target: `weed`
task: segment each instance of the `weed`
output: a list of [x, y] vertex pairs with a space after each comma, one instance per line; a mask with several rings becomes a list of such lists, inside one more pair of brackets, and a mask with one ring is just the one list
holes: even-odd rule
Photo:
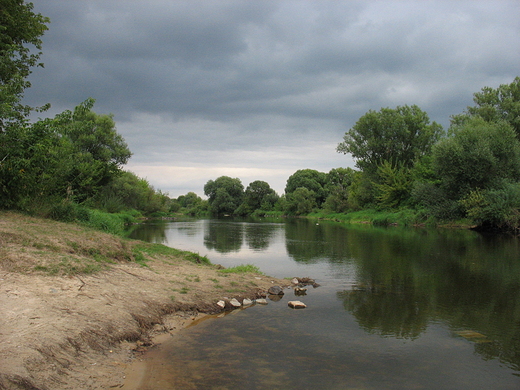
[[240, 265], [226, 269], [218, 270], [218, 272], [226, 274], [227, 273], [238, 273], [236, 274], [243, 273], [251, 273], [262, 274], [262, 273], [257, 266], [251, 264], [247, 264], [245, 265]]

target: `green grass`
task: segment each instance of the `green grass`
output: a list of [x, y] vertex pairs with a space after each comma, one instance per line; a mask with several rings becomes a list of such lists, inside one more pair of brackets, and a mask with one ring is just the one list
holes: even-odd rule
[[205, 256], [202, 256], [197, 253], [190, 252], [177, 249], [173, 248], [160, 244], [151, 244], [145, 243], [141, 244], [135, 245], [133, 249], [135, 258], [137, 252], [143, 255], [147, 255], [153, 257], [157, 255], [163, 256], [167, 256], [180, 257], [193, 263], [200, 264], [210, 265], [211, 263], [209, 259]]
[[218, 270], [218, 272], [226, 274], [227, 273], [234, 273], [238, 274], [243, 273], [251, 273], [262, 274], [262, 273], [258, 267], [254, 265], [250, 264], [240, 265], [226, 269]]

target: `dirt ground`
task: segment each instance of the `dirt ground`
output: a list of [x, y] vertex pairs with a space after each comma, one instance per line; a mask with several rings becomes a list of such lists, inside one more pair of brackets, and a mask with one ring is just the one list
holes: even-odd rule
[[139, 356], [152, 346], [157, 335], [179, 331], [200, 318], [201, 313], [217, 313], [222, 310], [216, 303], [222, 299], [228, 301], [234, 297], [239, 299], [260, 297], [272, 285], [288, 285], [287, 280], [278, 280], [258, 274], [225, 274], [219, 271], [219, 266], [198, 264], [179, 258], [159, 256], [149, 259], [145, 266], [129, 261], [119, 261], [90, 274], [59, 272], [55, 275], [34, 270], [43, 269], [47, 271], [54, 260], [63, 263], [64, 252], [80, 263], [87, 240], [94, 247], [101, 248], [134, 245], [118, 238], [56, 222], [39, 220], [10, 213], [0, 213], [0, 389], [23, 389], [46, 390], [123, 388], [130, 390], [137, 389], [140, 376]]

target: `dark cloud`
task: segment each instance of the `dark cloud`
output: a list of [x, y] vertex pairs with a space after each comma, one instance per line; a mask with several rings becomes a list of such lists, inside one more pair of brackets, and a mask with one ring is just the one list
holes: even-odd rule
[[[277, 181], [282, 183], [280, 167], [289, 169], [310, 168], [325, 170], [341, 165], [353, 165], [351, 159], [336, 154], [334, 148], [346, 130], [367, 110], [416, 103], [434, 119], [447, 127], [450, 115], [459, 113], [472, 102], [472, 94], [483, 87], [509, 83], [518, 75], [520, 26], [518, 1], [252, 1], [82, 0], [46, 0], [35, 3], [35, 9], [51, 19], [50, 29], [44, 37], [44, 69], [36, 69], [32, 77], [33, 87], [27, 93], [27, 103], [38, 105], [50, 102], [53, 106], [51, 114], [70, 109], [88, 97], [97, 99], [96, 112], [113, 112], [120, 131], [129, 143], [134, 154], [130, 167], [139, 167], [139, 173], [153, 172], [154, 177], [181, 166], [214, 173], [227, 169], [270, 169]], [[172, 173], [165, 188], [175, 197], [183, 186]], [[200, 193], [204, 183], [198, 183], [192, 190]], [[306, 150], [307, 160], [302, 160], [298, 150]], [[314, 147], [324, 155], [308, 153]]]

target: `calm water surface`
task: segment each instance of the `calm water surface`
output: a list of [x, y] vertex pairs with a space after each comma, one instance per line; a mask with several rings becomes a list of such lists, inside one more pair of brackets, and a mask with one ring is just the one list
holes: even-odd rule
[[520, 240], [508, 237], [483, 236], [471, 231], [379, 228], [302, 220], [288, 220], [249, 222], [228, 219], [149, 223], [138, 227], [133, 233], [133, 237], [207, 255], [211, 261], [227, 267], [242, 264], [255, 264], [266, 274], [276, 277], [310, 276], [322, 285], [297, 298], [308, 304], [305, 310], [291, 310], [286, 303], [295, 296], [290, 291], [279, 301], [234, 312], [224, 317], [209, 320], [187, 329], [164, 344], [162, 349], [156, 353], [161, 363], [154, 366], [144, 389], [454, 389], [520, 389]]

